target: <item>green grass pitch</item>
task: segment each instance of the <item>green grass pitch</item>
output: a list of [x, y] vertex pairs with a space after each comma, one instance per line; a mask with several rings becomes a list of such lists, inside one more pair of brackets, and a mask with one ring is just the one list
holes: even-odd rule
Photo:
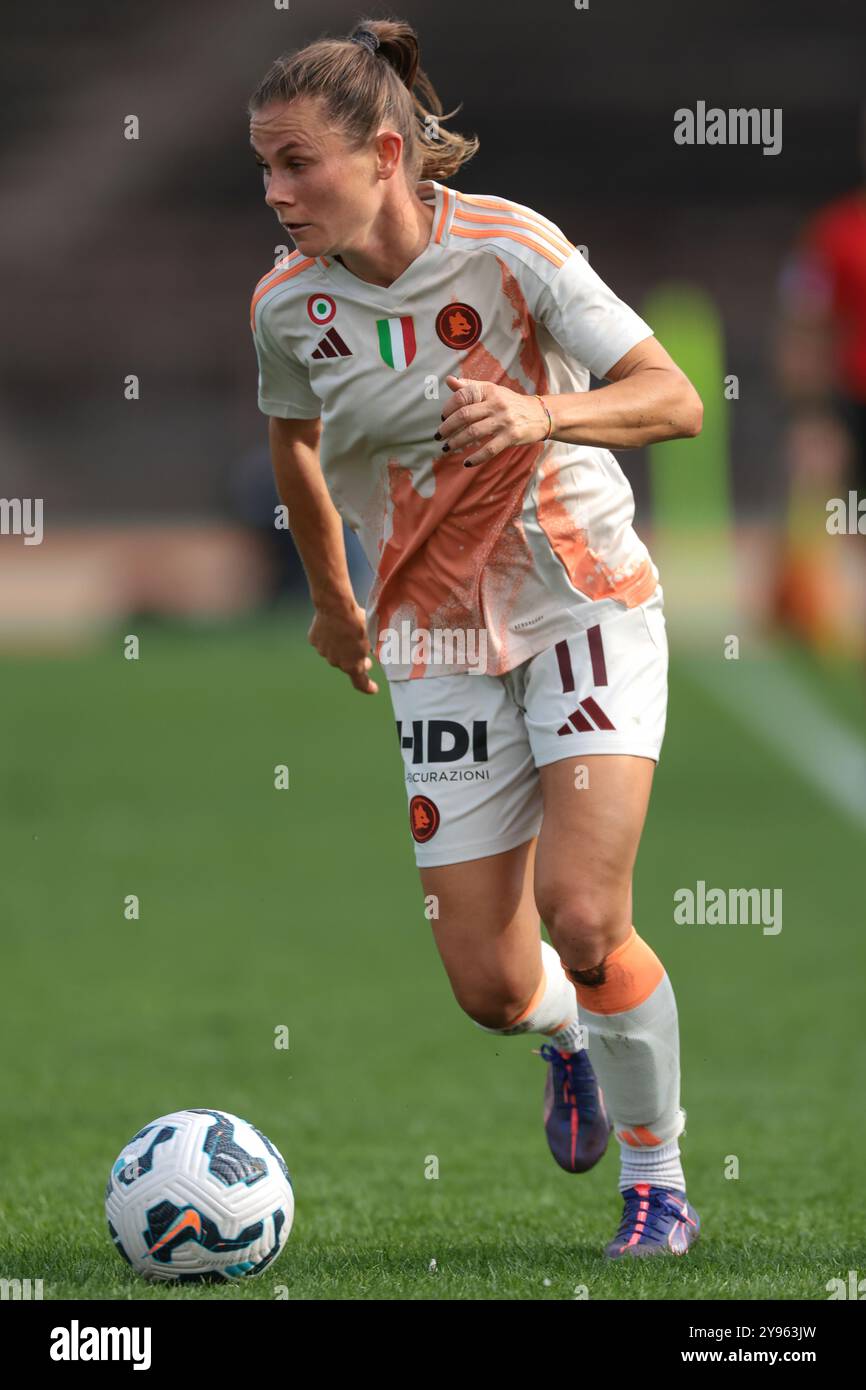
[[[565, 1175], [548, 1155], [541, 1124], [543, 1069], [534, 1038], [496, 1039], [474, 1027], [453, 1001], [426, 922], [408, 834], [402, 771], [387, 693], [362, 698], [305, 644], [306, 621], [289, 614], [227, 628], [185, 631], [143, 626], [140, 661], [123, 660], [121, 638], [67, 658], [3, 658], [0, 668], [6, 718], [1, 771], [4, 1139], [0, 1196], [0, 1275], [43, 1279], [45, 1298], [270, 1299], [284, 1286], [289, 1298], [570, 1299], [584, 1286], [590, 1299], [826, 1299], [826, 1280], [865, 1270], [862, 1182], [866, 1121], [856, 1078], [863, 1075], [862, 984], [866, 968], [862, 907], [863, 837], [743, 727], [719, 713], [672, 658], [668, 730], [635, 881], [635, 923], [666, 964], [677, 994], [683, 1040], [684, 1165], [705, 1236], [685, 1259], [609, 1264], [600, 1256], [619, 1219], [616, 1143], [590, 1175]], [[104, 1223], [103, 1192], [109, 1167], [125, 1140], [158, 1114], [190, 1106], [224, 1107], [254, 1121], [284, 1152], [296, 1188], [296, 1223], [283, 1255], [260, 1279], [219, 1288], [148, 1286], [113, 1251]], [[775, 938], [755, 926], [675, 926], [672, 893], [701, 879], [710, 885], [783, 888], [784, 928]], [[857, 719], [852, 675], [807, 673], [849, 725]], [[290, 790], [274, 790], [273, 767], [288, 764]], [[139, 894], [141, 920], [124, 920], [123, 901]], [[289, 1027], [289, 1050], [274, 1050], [274, 1029]], [[438, 1157], [439, 1180], [424, 1179], [426, 1156]], [[728, 1155], [739, 1159], [739, 1179], [725, 1179]]]

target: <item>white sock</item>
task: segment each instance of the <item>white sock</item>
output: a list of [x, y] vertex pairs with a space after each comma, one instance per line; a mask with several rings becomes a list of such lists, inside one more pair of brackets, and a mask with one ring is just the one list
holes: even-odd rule
[[595, 1013], [587, 1002], [581, 1003], [581, 1019], [587, 1030], [589, 1055], [624, 1152], [645, 1148], [657, 1153], [661, 1147], [678, 1138], [684, 1127], [684, 1114], [679, 1104], [680, 1079], [678, 1023], [674, 995], [668, 976], [664, 973], [658, 984], [644, 1001], [629, 1010], [613, 1013]]
[[589, 1054], [622, 1152], [620, 1190], [640, 1182], [685, 1190], [678, 1140], [685, 1127], [685, 1114], [680, 1105], [679, 1031], [675, 995], [662, 963], [633, 926], [628, 937], [605, 958], [596, 983], [576, 980], [581, 1019], [587, 1030]]
[[680, 1155], [679, 1142], [676, 1138], [655, 1148], [632, 1148], [626, 1143], [620, 1140], [621, 1156], [621, 1171], [618, 1185], [621, 1192], [639, 1182], [644, 1182], [660, 1187], [685, 1191], [686, 1185]]
[[573, 1054], [585, 1048], [586, 1044], [586, 1030], [577, 1017], [566, 1027], [554, 1034], [549, 1034], [551, 1043], [561, 1052]]

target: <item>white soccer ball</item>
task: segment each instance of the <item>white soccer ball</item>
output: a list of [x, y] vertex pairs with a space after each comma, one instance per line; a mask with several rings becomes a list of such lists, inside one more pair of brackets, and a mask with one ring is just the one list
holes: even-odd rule
[[149, 1279], [183, 1282], [220, 1281], [258, 1275], [279, 1255], [291, 1230], [294, 1213], [293, 1187], [287, 1167], [279, 1151], [254, 1125], [224, 1111], [191, 1108], [162, 1116], [139, 1131], [124, 1147], [111, 1169], [104, 1199], [109, 1231], [118, 1252], [139, 1273]]

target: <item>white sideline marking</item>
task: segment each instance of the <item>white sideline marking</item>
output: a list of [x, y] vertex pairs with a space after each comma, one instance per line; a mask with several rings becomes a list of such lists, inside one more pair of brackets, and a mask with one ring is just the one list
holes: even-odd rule
[[862, 828], [866, 828], [866, 744], [853, 729], [838, 720], [782, 658], [768, 655], [756, 659], [742, 658], [735, 661], [681, 660], [682, 669], [713, 699], [757, 733], [805, 779]]

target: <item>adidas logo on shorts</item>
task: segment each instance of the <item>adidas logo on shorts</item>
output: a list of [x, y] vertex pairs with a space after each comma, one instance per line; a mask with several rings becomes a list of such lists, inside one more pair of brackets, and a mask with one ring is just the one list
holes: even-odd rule
[[601, 708], [593, 697], [589, 696], [579, 702], [578, 708], [569, 716], [568, 721], [559, 728], [557, 732], [560, 736], [569, 735], [575, 730], [579, 732], [593, 731], [598, 729], [609, 730], [615, 730], [615, 726]]

